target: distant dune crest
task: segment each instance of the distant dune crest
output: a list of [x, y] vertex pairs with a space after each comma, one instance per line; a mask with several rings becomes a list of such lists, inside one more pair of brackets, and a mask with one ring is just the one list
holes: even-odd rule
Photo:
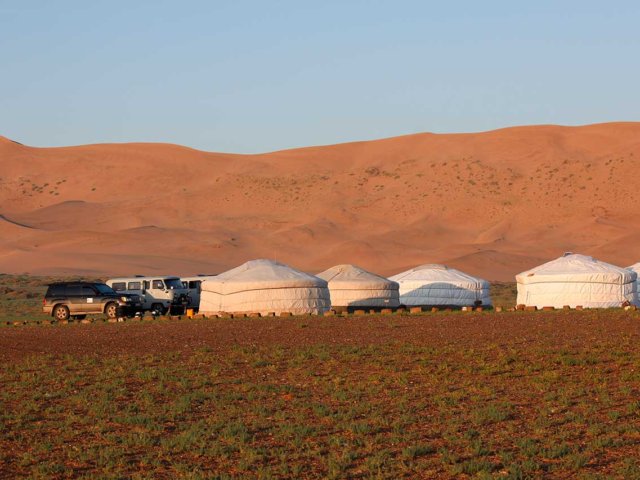
[[628, 265], [640, 260], [640, 227], [635, 198], [639, 177], [637, 165], [640, 154], [640, 123], [623, 122], [575, 127], [547, 126], [517, 127], [472, 134], [418, 134], [381, 140], [288, 150], [258, 155], [241, 155], [210, 153], [167, 144], [108, 144], [53, 148], [32, 148], [0, 136], [0, 271], [15, 273], [92, 273], [100, 275], [161, 272], [188, 273], [223, 271], [253, 258], [272, 258], [313, 273], [341, 263], [355, 263], [373, 272], [390, 275], [424, 263], [443, 263], [489, 279], [510, 279], [516, 273], [568, 251], [585, 253], [615, 264]]

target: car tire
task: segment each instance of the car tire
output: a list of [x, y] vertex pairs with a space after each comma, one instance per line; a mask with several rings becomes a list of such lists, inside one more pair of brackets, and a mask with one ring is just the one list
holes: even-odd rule
[[104, 313], [105, 313], [108, 318], [112, 319], [117, 318], [117, 304], [114, 302], [109, 302], [105, 307]]
[[53, 317], [54, 315], [55, 319], [59, 321], [64, 320], [68, 320], [70, 317], [70, 313], [69, 308], [65, 305], [59, 305], [57, 306], [56, 306], [53, 312]]
[[150, 309], [153, 313], [155, 311], [162, 315], [166, 314], [167, 310], [162, 304], [158, 303], [155, 303], [151, 305]]

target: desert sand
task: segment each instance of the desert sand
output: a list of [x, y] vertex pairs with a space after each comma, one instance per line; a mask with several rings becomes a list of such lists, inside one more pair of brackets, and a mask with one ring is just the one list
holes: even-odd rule
[[576, 127], [548, 126], [517, 127], [472, 134], [418, 134], [379, 140], [247, 155], [210, 153], [168, 144], [104, 144], [55, 148], [34, 148], [0, 137], [0, 273], [80, 275], [179, 274], [217, 273], [254, 258], [273, 258], [309, 272], [318, 272], [338, 263], [353, 263], [380, 274], [390, 275], [423, 263], [443, 263], [490, 280], [513, 280], [513, 275], [571, 250], [624, 266], [640, 261], [640, 224], [636, 196], [640, 175], [640, 123], [610, 123]]

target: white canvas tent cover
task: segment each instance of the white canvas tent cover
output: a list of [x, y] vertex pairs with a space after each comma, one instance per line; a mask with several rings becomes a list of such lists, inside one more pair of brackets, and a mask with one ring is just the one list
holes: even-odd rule
[[321, 279], [272, 260], [261, 259], [253, 260], [205, 281], [201, 284], [200, 312], [207, 313], [227, 312], [232, 313], [260, 313], [264, 315], [271, 312], [278, 314], [282, 312], [290, 312], [294, 314], [320, 314], [330, 309], [330, 298], [327, 282]]
[[625, 268], [628, 270], [634, 271], [636, 274], [640, 274], [640, 262], [639, 262]]
[[331, 303], [333, 307], [388, 307], [395, 308], [399, 306], [399, 287], [398, 283], [350, 264], [345, 264], [332, 267], [316, 275], [327, 281], [331, 297]]
[[476, 304], [491, 305], [491, 300], [489, 292], [489, 283], [485, 280], [477, 278], [447, 266], [436, 264], [425, 264], [393, 276], [389, 279], [399, 283], [400, 303], [407, 306], [435, 306], [439, 305], [454, 306], [470, 306]]
[[620, 307], [624, 302], [636, 303], [637, 299], [636, 288], [636, 280], [637, 276], [635, 272], [600, 261], [588, 256], [570, 253], [566, 253], [561, 257], [534, 268], [516, 275], [517, 287], [517, 303], [540, 308], [547, 306], [552, 306], [557, 308], [582, 306], [588, 308], [599, 308]]
[[[634, 272], [638, 275], [640, 275], [640, 262], [625, 268]], [[637, 278], [636, 283], [636, 301], [635, 305], [640, 306], [640, 293], [638, 292], [638, 288], [640, 288], [640, 280], [639, 282]]]

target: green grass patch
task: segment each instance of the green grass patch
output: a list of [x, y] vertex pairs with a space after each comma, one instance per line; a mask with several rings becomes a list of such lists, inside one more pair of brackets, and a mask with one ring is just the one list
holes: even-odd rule
[[[590, 465], [603, 465], [611, 475], [632, 475], [639, 467], [626, 459], [638, 453], [640, 426], [636, 400], [640, 387], [637, 380], [620, 385], [620, 377], [640, 366], [640, 354], [629, 346], [595, 347], [588, 355], [604, 355], [629, 347], [625, 362], [617, 364], [614, 372], [604, 360], [577, 371], [573, 362], [557, 361], [564, 354], [531, 345], [521, 352], [508, 380], [483, 373], [487, 367], [505, 365], [501, 346], [487, 346], [470, 354], [451, 346], [434, 347], [389, 344], [363, 347], [322, 345], [285, 349], [269, 347], [231, 348], [222, 354], [205, 349], [189, 355], [172, 352], [148, 355], [84, 356], [37, 356], [0, 367], [0, 425], [2, 429], [0, 466], [10, 476], [49, 477], [292, 478], [415, 478], [427, 472], [435, 477], [564, 478], [590, 473]], [[531, 373], [530, 365], [539, 363], [562, 380], [541, 384], [539, 372]], [[614, 416], [609, 404], [624, 414]]]

